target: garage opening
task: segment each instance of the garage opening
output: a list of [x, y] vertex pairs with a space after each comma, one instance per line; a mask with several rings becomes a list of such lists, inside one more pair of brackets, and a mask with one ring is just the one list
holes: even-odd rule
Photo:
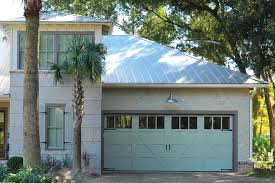
[[233, 117], [229, 115], [138, 115], [117, 115], [111, 114], [104, 116], [104, 168], [105, 170], [134, 171], [232, 171], [233, 161], [233, 138], [232, 134], [233, 124]]

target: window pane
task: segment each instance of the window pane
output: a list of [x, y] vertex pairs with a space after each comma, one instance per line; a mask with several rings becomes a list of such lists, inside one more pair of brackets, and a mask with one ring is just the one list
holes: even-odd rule
[[19, 34], [19, 51], [23, 51], [25, 47], [25, 42], [24, 33], [22, 32], [20, 33]]
[[147, 117], [145, 116], [139, 116], [139, 128], [142, 129], [147, 128]]
[[63, 63], [64, 62], [66, 58], [64, 57], [66, 57], [66, 53], [64, 52], [58, 52], [57, 55], [57, 64], [59, 64], [59, 65]]
[[55, 108], [49, 108], [49, 114], [48, 127], [55, 128], [56, 128], [56, 123], [55, 112]]
[[132, 128], [132, 117], [130, 116], [116, 116], [115, 118], [116, 128]]
[[158, 116], [157, 119], [157, 129], [164, 129], [164, 116]]
[[41, 34], [40, 39], [40, 51], [46, 52], [47, 50], [47, 35], [45, 34]]
[[18, 65], [19, 64], [18, 68], [21, 69], [25, 68], [24, 67], [24, 51], [19, 51], [19, 59], [18, 63], [19, 61]]
[[214, 117], [213, 120], [213, 128], [216, 129], [221, 129], [221, 117]]
[[47, 51], [49, 52], [53, 52], [54, 50], [54, 35], [52, 35], [48, 34], [47, 37]]
[[114, 116], [107, 116], [107, 121], [106, 128], [114, 128]]
[[45, 52], [41, 52], [39, 55], [39, 68], [42, 69], [47, 69], [48, 68], [47, 63], [47, 53]]
[[156, 122], [156, 117], [154, 116], [148, 116], [148, 128], [151, 129], [155, 129], [156, 127], [155, 120]]
[[223, 117], [222, 120], [222, 129], [230, 129], [230, 118], [228, 117]]
[[212, 129], [212, 124], [211, 117], [204, 117], [204, 129]]
[[62, 148], [64, 143], [63, 136], [63, 129], [57, 129], [56, 132], [56, 147], [61, 148]]
[[62, 107], [57, 107], [55, 111], [56, 115], [56, 127], [59, 128], [63, 128], [64, 120], [64, 108]]
[[0, 123], [3, 123], [4, 121], [4, 112], [0, 112]]
[[52, 128], [48, 129], [48, 142], [47, 142], [49, 147], [56, 147], [56, 129], [50, 129]]
[[189, 123], [190, 127], [189, 125], [189, 129], [197, 129], [197, 117], [190, 117], [189, 121], [190, 119]]
[[181, 129], [188, 129], [188, 117], [181, 117]]
[[172, 129], [179, 129], [179, 117], [172, 117]]
[[4, 122], [1, 122], [0, 125], [0, 144], [3, 145], [4, 143], [5, 138], [4, 140], [5, 136], [4, 138], [5, 127]]

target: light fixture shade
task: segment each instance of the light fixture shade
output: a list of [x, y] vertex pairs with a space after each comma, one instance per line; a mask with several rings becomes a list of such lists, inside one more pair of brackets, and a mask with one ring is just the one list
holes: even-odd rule
[[173, 97], [172, 96], [170, 92], [170, 95], [167, 99], [165, 103], [170, 104], [178, 103], [178, 101]]

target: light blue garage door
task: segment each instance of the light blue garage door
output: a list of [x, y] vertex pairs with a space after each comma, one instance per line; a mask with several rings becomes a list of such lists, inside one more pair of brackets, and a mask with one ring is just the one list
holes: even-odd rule
[[232, 170], [232, 140], [232, 116], [222, 115], [105, 115], [104, 128], [104, 170], [111, 170], [156, 171], [228, 171]]

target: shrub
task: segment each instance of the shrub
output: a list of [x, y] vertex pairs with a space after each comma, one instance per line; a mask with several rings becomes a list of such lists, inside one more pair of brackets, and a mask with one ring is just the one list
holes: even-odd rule
[[269, 139], [263, 136], [258, 135], [253, 138], [253, 156], [255, 160], [260, 161], [268, 161], [269, 157], [268, 158], [268, 154], [270, 151], [270, 144]]
[[3, 183], [12, 183], [10, 182], [17, 183], [51, 183], [53, 180], [53, 178], [48, 176], [45, 176], [43, 173], [42, 169], [36, 168], [22, 168], [24, 169], [20, 169], [16, 174], [10, 174], [4, 179]]
[[7, 162], [7, 166], [11, 171], [15, 172], [22, 167], [23, 167], [23, 159], [24, 158], [15, 156], [10, 158], [9, 159]]
[[1, 164], [0, 167], [0, 182], [2, 182], [6, 177], [9, 173], [8, 169], [6, 165]]
[[45, 156], [42, 156], [41, 161], [41, 165], [43, 169], [47, 172], [55, 172], [61, 169], [62, 169], [62, 161], [59, 160], [54, 157], [53, 157], [49, 155]]

